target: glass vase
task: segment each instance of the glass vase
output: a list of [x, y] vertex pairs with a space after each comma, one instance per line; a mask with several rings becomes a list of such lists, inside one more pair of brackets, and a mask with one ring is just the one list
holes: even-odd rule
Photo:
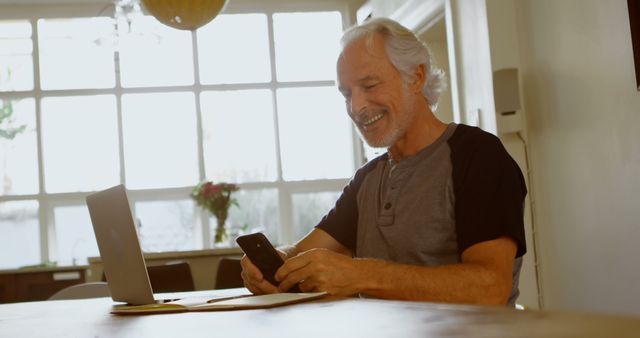
[[217, 226], [215, 230], [214, 239], [214, 247], [218, 247], [227, 246], [228, 244], [228, 237], [226, 225], [226, 218], [216, 218], [217, 222]]

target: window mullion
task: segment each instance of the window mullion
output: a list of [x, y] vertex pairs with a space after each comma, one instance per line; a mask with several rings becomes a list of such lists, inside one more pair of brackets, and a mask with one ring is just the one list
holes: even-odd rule
[[274, 31], [273, 26], [273, 12], [267, 12], [267, 21], [269, 45], [271, 76], [271, 84], [275, 137], [277, 173], [278, 197], [280, 227], [278, 233], [278, 243], [289, 243], [292, 239], [292, 216], [292, 201], [291, 194], [284, 184], [283, 173], [283, 168], [281, 152], [278, 107], [277, 96], [276, 92], [278, 88], [276, 63]]
[[38, 213], [39, 217], [40, 249], [40, 257], [42, 262], [48, 262], [50, 259], [50, 251], [51, 241], [55, 230], [50, 221], [50, 215], [52, 214], [45, 190], [44, 162], [43, 157], [43, 148], [41, 113], [41, 104], [42, 94], [40, 80], [40, 74], [39, 35], [37, 19], [30, 20], [32, 27], [32, 56], [34, 80], [34, 89], [33, 94], [35, 99], [36, 111], [36, 127], [37, 149], [38, 165], [39, 187], [38, 200], [39, 204]]
[[117, 126], [118, 132], [118, 149], [120, 166], [119, 168], [120, 182], [126, 185], [125, 163], [124, 148], [123, 114], [122, 111], [122, 102], [123, 90], [121, 84], [120, 59], [120, 53], [117, 48], [114, 52], [115, 85], [114, 92], [116, 99]]
[[201, 90], [200, 86], [198, 48], [197, 35], [195, 31], [191, 31], [192, 38], [193, 58], [194, 82], [195, 84], [194, 93], [196, 100], [195, 104], [196, 112], [196, 119], [198, 156], [199, 180], [205, 180], [206, 176], [204, 161], [203, 131], [202, 124], [202, 115], [200, 98]]
[[[195, 98], [196, 122], [197, 146], [199, 178], [201, 181], [206, 179], [206, 173], [204, 161], [204, 140], [202, 120], [201, 97], [202, 89], [199, 76], [199, 60], [197, 34], [195, 30], [191, 32], [192, 42], [192, 48], [194, 79], [194, 94]], [[211, 248], [211, 234], [209, 214], [206, 210], [203, 209], [198, 211], [200, 215], [201, 225], [202, 247], [205, 249]]]
[[277, 182], [283, 182], [282, 167], [282, 162], [280, 148], [280, 139], [278, 115], [278, 108], [276, 91], [278, 87], [276, 78], [275, 49], [272, 13], [268, 12], [267, 14], [267, 21], [269, 45], [271, 80], [270, 85], [272, 94], [275, 140], [276, 154], [277, 176]]

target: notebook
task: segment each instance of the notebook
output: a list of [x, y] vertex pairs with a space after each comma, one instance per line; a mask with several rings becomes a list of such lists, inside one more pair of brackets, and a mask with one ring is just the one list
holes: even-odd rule
[[86, 200], [94, 230], [105, 274], [113, 301], [127, 303], [127, 305], [116, 305], [111, 313], [120, 314], [134, 314], [197, 311], [232, 310], [244, 309], [265, 308], [295, 303], [317, 299], [325, 296], [326, 292], [306, 293], [285, 293], [265, 295], [257, 295], [243, 294], [232, 297], [219, 298], [201, 297], [186, 298], [177, 300], [156, 299], [153, 293], [139, 241], [125, 186], [119, 185], [87, 196]]

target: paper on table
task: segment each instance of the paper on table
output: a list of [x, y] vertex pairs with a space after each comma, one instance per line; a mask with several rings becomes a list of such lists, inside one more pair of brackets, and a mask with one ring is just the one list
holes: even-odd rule
[[199, 311], [213, 311], [230, 310], [253, 309], [267, 308], [303, 302], [321, 298], [328, 294], [325, 292], [318, 292], [314, 293], [284, 293], [261, 295], [243, 295], [232, 297], [226, 297], [220, 298], [200, 297], [186, 298], [172, 302], [166, 303], [151, 304], [136, 306], [117, 306], [110, 312], [114, 314], [128, 314], [132, 315], [137, 314], [172, 313], [178, 312]]

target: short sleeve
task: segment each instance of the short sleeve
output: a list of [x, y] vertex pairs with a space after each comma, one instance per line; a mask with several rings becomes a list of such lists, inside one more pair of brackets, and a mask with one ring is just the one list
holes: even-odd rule
[[518, 247], [516, 257], [520, 257], [526, 253], [526, 248], [524, 228], [524, 201], [527, 191], [522, 173], [516, 162], [510, 156], [498, 138], [477, 128], [465, 126], [459, 130], [461, 135], [454, 134], [450, 140], [455, 200], [455, 210], [456, 228], [459, 254], [471, 246], [480, 242], [496, 239], [503, 236], [509, 236], [516, 242]]
[[386, 153], [369, 162], [359, 169], [351, 180], [343, 190], [335, 205], [321, 220], [315, 227], [323, 230], [348, 249], [355, 253], [356, 251], [356, 245], [358, 218], [358, 212], [357, 197], [360, 186], [366, 176], [375, 166], [377, 162], [388, 159]]

